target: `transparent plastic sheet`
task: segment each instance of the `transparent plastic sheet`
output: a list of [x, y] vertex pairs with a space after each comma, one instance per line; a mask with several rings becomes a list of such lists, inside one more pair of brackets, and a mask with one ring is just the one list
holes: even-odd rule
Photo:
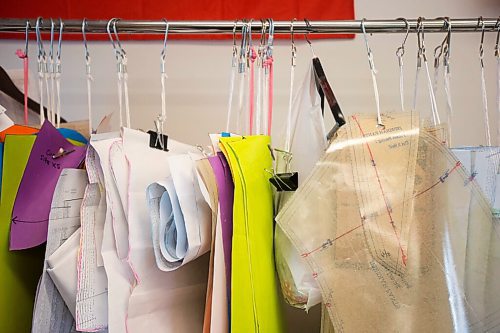
[[500, 147], [485, 147], [480, 146], [476, 147], [465, 147], [453, 148], [452, 150], [457, 159], [459, 159], [466, 170], [470, 181], [473, 180], [478, 184], [492, 208], [492, 211], [495, 217], [500, 217]]
[[498, 226], [484, 197], [474, 181], [468, 181], [468, 177], [461, 165], [445, 147], [440, 137], [426, 130], [419, 130], [418, 117], [403, 113], [384, 116], [385, 129], [377, 128], [374, 115], [351, 117], [335, 139], [304, 185], [295, 194], [277, 217], [277, 221], [307, 262], [322, 291], [323, 301], [329, 312], [331, 321], [337, 332], [474, 332], [495, 331], [500, 323], [500, 285], [495, 282], [500, 273], [500, 243]]
[[[316, 85], [312, 60], [299, 88], [294, 96], [290, 114], [290, 129], [287, 129], [287, 140], [283, 146], [289, 146], [290, 152], [275, 149], [275, 173], [282, 173], [298, 171], [299, 177], [299, 186], [301, 186], [313, 168], [315, 164], [322, 156], [327, 146], [326, 133], [321, 107], [321, 100]], [[321, 302], [321, 294], [316, 282], [308, 272], [306, 263], [294, 247], [279, 225], [275, 229], [275, 255], [276, 265], [282, 292], [287, 303], [295, 307], [308, 310], [313, 306]], [[285, 204], [294, 193], [290, 191], [275, 192], [275, 211], [279, 212]]]

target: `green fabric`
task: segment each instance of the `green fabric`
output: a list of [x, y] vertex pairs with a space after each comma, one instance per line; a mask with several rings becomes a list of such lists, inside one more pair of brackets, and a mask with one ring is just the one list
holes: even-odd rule
[[268, 147], [271, 139], [267, 136], [250, 136], [248, 137], [229, 137], [220, 139], [221, 147], [229, 163], [234, 181], [233, 237], [232, 246], [232, 262], [231, 311], [231, 332], [249, 332], [278, 333], [284, 331], [276, 279], [273, 249], [273, 202], [271, 185], [269, 181], [270, 174], [265, 170], [272, 170], [272, 161], [270, 151]]
[[36, 137], [35, 135], [7, 135], [5, 140], [0, 208], [0, 332], [14, 332], [19, 333], [30, 332], [34, 299], [38, 280], [41, 274], [43, 265], [44, 247], [40, 246], [33, 249], [12, 252], [8, 250], [11, 215], [16, 195], [33, 145]]

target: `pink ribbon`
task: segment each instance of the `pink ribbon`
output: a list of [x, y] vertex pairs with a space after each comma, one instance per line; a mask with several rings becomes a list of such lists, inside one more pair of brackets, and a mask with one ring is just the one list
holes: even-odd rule
[[19, 48], [16, 52], [16, 54], [19, 58], [23, 59], [24, 71], [24, 125], [28, 125], [28, 55], [21, 50]]
[[273, 58], [272, 56], [267, 58], [264, 62], [264, 66], [268, 68], [269, 68], [269, 84], [268, 105], [268, 131], [267, 135], [270, 136], [271, 134], [272, 121], [272, 117], [273, 105], [272, 107], [273, 99]]

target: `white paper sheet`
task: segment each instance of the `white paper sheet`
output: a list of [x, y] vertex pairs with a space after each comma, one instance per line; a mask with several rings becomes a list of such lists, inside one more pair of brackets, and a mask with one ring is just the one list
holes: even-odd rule
[[153, 250], [151, 229], [144, 226], [149, 225], [149, 219], [146, 198], [146, 188], [152, 183], [160, 179], [166, 179], [169, 174], [168, 155], [174, 152], [185, 153], [189, 151], [196, 152], [196, 148], [173, 141], [169, 138], [169, 153], [155, 149], [149, 147], [149, 134], [129, 129], [124, 129], [123, 136], [123, 146], [130, 168], [129, 199], [129, 212], [128, 216], [129, 228], [130, 262], [137, 278], [137, 284], [133, 290], [129, 302], [127, 325], [129, 333], [142, 332], [198, 332], [202, 330], [207, 277], [208, 273], [208, 255], [196, 260], [174, 271], [168, 272], [163, 272], [157, 267]]
[[[126, 320], [128, 303], [132, 287], [135, 281], [132, 271], [127, 261], [128, 249], [128, 227], [126, 216], [117, 184], [122, 188], [128, 188], [128, 167], [124, 155], [120, 157], [116, 154], [124, 151], [119, 148], [122, 144], [120, 133], [108, 133], [100, 135], [92, 135], [91, 144], [99, 155], [100, 163], [103, 173], [106, 191], [106, 199], [107, 205], [102, 248], [102, 253], [105, 269], [108, 279], [108, 332], [113, 333], [126, 332]], [[110, 153], [112, 149], [114, 153], [113, 162]], [[116, 171], [117, 178], [112, 171], [112, 166]]]
[[[80, 226], [80, 208], [86, 186], [88, 182], [85, 170], [69, 169], [65, 169], [61, 173], [53, 195], [49, 220], [47, 241], [45, 257], [46, 261]], [[62, 333], [70, 332], [74, 323], [73, 317], [51, 279], [46, 272], [48, 262], [44, 262], [44, 268], [38, 289], [34, 309], [32, 331], [34, 333], [43, 333], [47, 332]], [[68, 270], [72, 270], [76, 271], [76, 265], [72, 268], [68, 266]]]
[[87, 151], [86, 164], [87, 171], [89, 178], [89, 184], [86, 189], [81, 209], [81, 238], [80, 249], [78, 257], [78, 277], [77, 292], [76, 315], [75, 319], [77, 329], [87, 331], [102, 331], [107, 329], [108, 323], [108, 311], [107, 278], [104, 266], [100, 266], [98, 258], [101, 257], [101, 250], [102, 244], [97, 242], [103, 238], [96, 236], [103, 234], [106, 211], [106, 202], [104, 193], [103, 178], [102, 172], [100, 169], [99, 158], [93, 148], [89, 147]]
[[47, 271], [53, 282], [71, 313], [73, 318], [75, 317], [77, 290], [77, 281], [78, 277], [77, 270], [77, 261], [80, 242], [80, 227], [47, 259]]

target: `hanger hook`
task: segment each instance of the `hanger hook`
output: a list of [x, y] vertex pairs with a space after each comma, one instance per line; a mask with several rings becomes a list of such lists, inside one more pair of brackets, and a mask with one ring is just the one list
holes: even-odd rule
[[62, 38], [64, 27], [64, 23], [60, 17], [59, 20], [59, 25], [60, 23], [59, 32], [57, 56], [57, 60], [59, 60], [60, 62], [62, 50]]
[[252, 17], [248, 22], [248, 31], [247, 29], [248, 37], [247, 41], [248, 45], [248, 46], [249, 51], [252, 45], [252, 25], [254, 20]]
[[84, 44], [84, 47], [85, 59], [88, 64], [90, 61], [90, 56], [88, 48], [86, 35], [87, 19], [85, 18], [83, 18], [82, 23], [82, 36]]
[[308, 19], [306, 18], [304, 18], [304, 21], [306, 25], [306, 29], [305, 27], [306, 32], [304, 34], [305, 39], [308, 44], [313, 55], [313, 57], [316, 57], [312, 44], [309, 38], [309, 32], [313, 30], [311, 25]]
[[449, 63], [450, 55], [452, 26], [449, 17], [444, 17], [445, 24], [447, 31], [446, 37], [443, 41], [443, 55], [444, 65], [447, 69], [449, 73]]
[[55, 26], [54, 22], [52, 18], [50, 18], [51, 23], [50, 34], [50, 41], [49, 56], [50, 60], [53, 60], [53, 50], [54, 34]]
[[106, 28], [107, 33], [112, 44], [113, 49], [117, 62], [119, 59], [119, 52], [116, 46], [115, 41], [112, 34], [111, 29], [111, 24], [117, 19], [115, 18], [111, 18], [108, 22]]
[[234, 22], [232, 34], [233, 38], [233, 59], [236, 56], [237, 52], [236, 34], [238, 20], [237, 18]]
[[500, 15], [496, 22], [495, 27], [497, 30], [496, 42], [495, 47], [495, 56], [500, 57], [499, 43], [500, 39]]
[[163, 43], [163, 47], [161, 53], [162, 69], [162, 73], [165, 73], [165, 69], [164, 66], [166, 54], [167, 40], [168, 36], [169, 24], [167, 20], [163, 18], [164, 19], [162, 19], [165, 24], [165, 30]]
[[297, 49], [295, 44], [294, 27], [294, 22], [296, 21], [296, 17], [291, 20], [290, 27], [291, 45], [291, 52], [292, 58], [291, 63], [294, 68], [296, 65], [296, 57]]
[[241, 39], [241, 43], [239, 60], [238, 64], [239, 64], [238, 72], [242, 74], [245, 70], [245, 61], [246, 53], [247, 33], [247, 20], [243, 18], [242, 22]]
[[309, 34], [311, 27], [311, 25], [308, 19], [306, 18], [304, 18], [304, 21], [306, 25], [306, 33], [305, 31], [304, 36], [305, 38], [307, 43], [312, 47], [312, 44], [310, 40], [309, 39]]
[[120, 18], [115, 18], [113, 22], [113, 32], [115, 36], [117, 44], [119, 48], [119, 52], [121, 56], [122, 60], [126, 55], [126, 53], [121, 44], [117, 30], [116, 25], [117, 22], [120, 21]]
[[269, 24], [269, 30], [267, 42], [267, 55], [269, 58], [272, 57], [273, 52], [274, 34], [274, 22], [272, 18], [267, 19], [267, 20]]
[[27, 58], [28, 54], [29, 38], [30, 21], [28, 20], [26, 21], [25, 32], [25, 55]]
[[261, 54], [263, 49], [266, 42], [266, 37], [267, 25], [267, 21], [264, 19], [260, 19], [261, 23], [261, 31], [260, 42], [259, 51]]
[[365, 24], [366, 20], [367, 19], [363, 18], [360, 23], [361, 30], [363, 34], [364, 39], [367, 52], [370, 68], [373, 72], [375, 69], [373, 59], [373, 54], [370, 46], [368, 42], [368, 36], [366, 32]]
[[409, 23], [407, 19], [402, 17], [397, 19], [397, 20], [401, 20], [405, 23], [406, 31], [405, 36], [400, 47], [397, 49], [396, 54], [399, 59], [403, 59], [402, 58], [405, 52], [405, 45], [410, 32], [410, 27]]
[[478, 19], [477, 27], [479, 28], [480, 25], [481, 29], [481, 34], [479, 50], [479, 56], [482, 69], [483, 67], [484, 69], [484, 60], [483, 62], [484, 54], [484, 46], [483, 48], [484, 43], [485, 29], [485, 24], [482, 16], [481, 15]]
[[40, 30], [40, 25], [44, 24], [43, 23], [43, 19], [41, 16], [37, 18], [35, 28], [37, 42], [38, 50], [38, 56], [39, 60], [44, 59], [45, 59], [46, 55], [43, 45], [43, 42]]
[[426, 56], [425, 44], [424, 23], [425, 18], [420, 16], [417, 20], [417, 28], [416, 26], [417, 34], [417, 41], [418, 45], [417, 58], [417, 67], [421, 67], [421, 60], [427, 61]]

